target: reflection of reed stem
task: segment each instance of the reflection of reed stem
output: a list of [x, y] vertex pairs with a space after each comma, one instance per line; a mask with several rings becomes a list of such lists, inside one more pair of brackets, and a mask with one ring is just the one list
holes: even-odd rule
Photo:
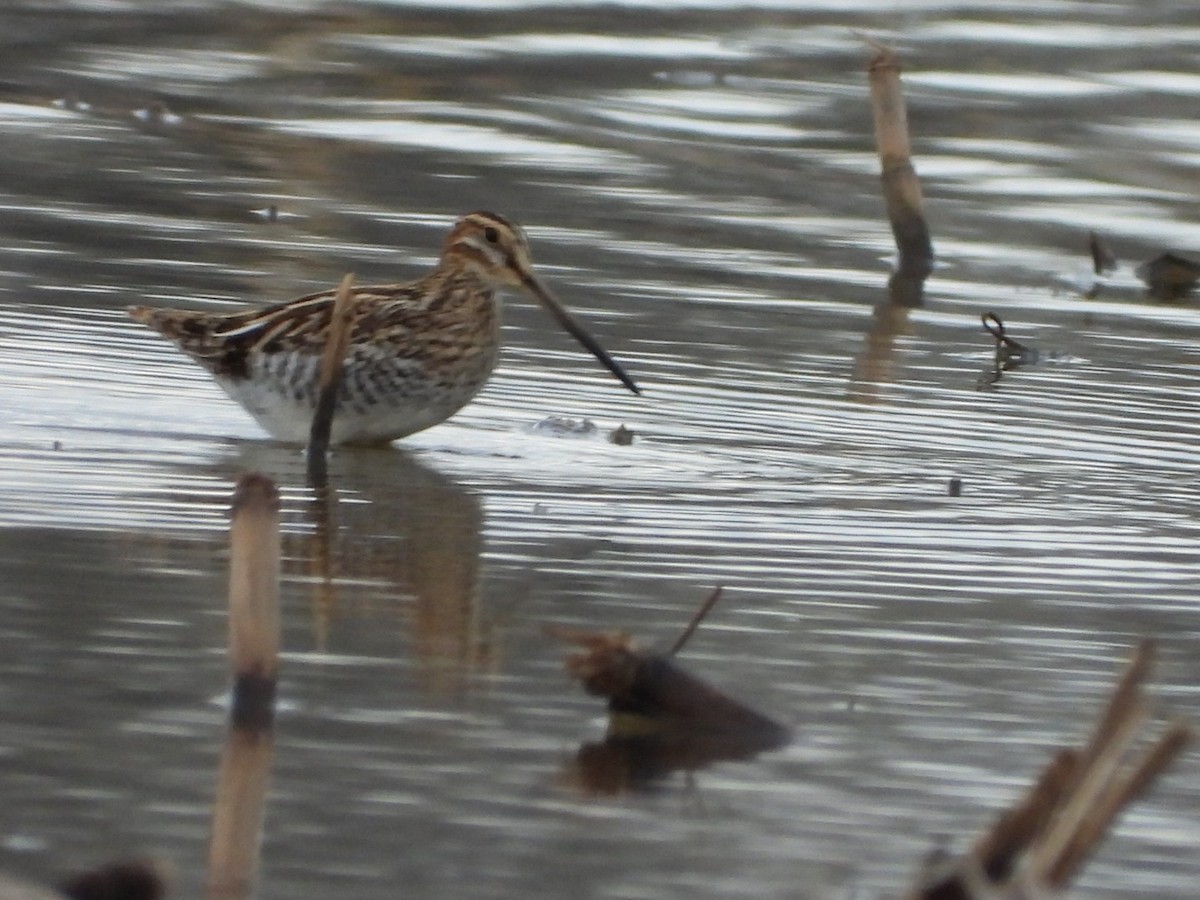
[[232, 727], [229, 733], [222, 757], [214, 805], [209, 856], [208, 900], [240, 900], [252, 894], [259, 865], [266, 796], [273, 753], [273, 733], [270, 728]]
[[899, 60], [893, 50], [880, 44], [873, 44], [876, 52], [869, 65], [869, 80], [877, 149], [880, 156], [883, 192], [889, 219], [900, 255], [900, 268], [904, 271], [927, 271], [934, 255], [928, 227], [924, 216], [921, 186], [912, 163], [905, 101], [901, 85]]
[[323, 651], [327, 648], [330, 624], [337, 601], [337, 592], [334, 582], [333, 542], [337, 532], [336, 518], [337, 496], [335, 489], [326, 484], [314, 486], [312, 499], [309, 505], [309, 518], [313, 527], [308, 542], [309, 567], [313, 588], [313, 610], [316, 648]]

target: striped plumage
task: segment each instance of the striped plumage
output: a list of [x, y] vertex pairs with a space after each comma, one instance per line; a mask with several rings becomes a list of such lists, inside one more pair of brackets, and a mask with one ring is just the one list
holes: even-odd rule
[[[330, 443], [378, 443], [397, 439], [444, 421], [464, 406], [485, 385], [497, 362], [500, 345], [500, 305], [496, 292], [503, 287], [519, 287], [536, 297], [574, 337], [636, 394], [638, 387], [560, 304], [533, 273], [527, 241], [517, 225], [493, 213], [476, 212], [459, 219], [447, 238], [437, 267], [428, 275], [412, 283], [355, 288], [353, 321]], [[197, 362], [275, 438], [298, 443], [307, 440], [317, 397], [320, 359], [328, 334], [336, 291], [325, 291], [261, 309], [226, 314], [133, 307], [130, 315], [166, 336]]]

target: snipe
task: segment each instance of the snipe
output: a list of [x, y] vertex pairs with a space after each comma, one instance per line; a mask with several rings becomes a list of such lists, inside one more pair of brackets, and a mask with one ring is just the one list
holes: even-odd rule
[[[493, 212], [473, 212], [458, 220], [445, 240], [438, 265], [429, 275], [410, 283], [356, 288], [350, 338], [330, 443], [381, 443], [400, 438], [444, 421], [468, 403], [485, 384], [497, 364], [500, 345], [500, 306], [497, 290], [508, 287], [523, 289], [542, 303], [559, 323], [635, 394], [641, 390], [599, 343], [577, 322], [534, 273], [527, 241], [520, 227]], [[317, 398], [320, 360], [330, 326], [335, 291], [325, 291], [264, 308], [223, 314], [132, 306], [130, 314], [169, 339], [212, 374], [220, 386], [277, 439], [303, 443], [308, 437]]]

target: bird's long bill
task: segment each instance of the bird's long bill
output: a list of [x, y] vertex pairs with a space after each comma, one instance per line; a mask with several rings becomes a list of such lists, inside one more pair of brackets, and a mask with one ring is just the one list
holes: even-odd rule
[[522, 281], [525, 288], [539, 300], [565, 330], [583, 346], [631, 391], [636, 394], [641, 394], [641, 390], [633, 380], [596, 340], [545, 287], [538, 278], [530, 273], [522, 273]]

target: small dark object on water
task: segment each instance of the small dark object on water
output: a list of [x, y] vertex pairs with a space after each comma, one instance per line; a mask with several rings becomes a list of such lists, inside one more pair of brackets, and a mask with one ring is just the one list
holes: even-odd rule
[[1014, 370], [1026, 364], [1035, 363], [1039, 360], [1039, 353], [1036, 348], [1029, 347], [1008, 336], [1003, 322], [994, 313], [988, 312], [981, 315], [984, 329], [995, 338], [995, 355], [992, 368], [984, 371], [977, 385], [980, 390], [991, 388], [998, 382], [1004, 372]]
[[622, 424], [608, 434], [608, 439], [610, 443], [620, 446], [628, 446], [632, 444], [636, 433]]
[[1146, 284], [1151, 295], [1159, 299], [1176, 300], [1188, 295], [1200, 280], [1200, 263], [1172, 252], [1165, 252], [1157, 257], [1140, 265], [1136, 270], [1136, 275]]
[[[668, 655], [651, 654], [636, 648], [628, 635], [617, 632], [589, 632], [553, 627], [546, 631], [584, 649], [566, 659], [567, 670], [581, 681], [588, 693], [608, 699], [609, 725], [603, 742], [583, 744], [569, 770], [569, 780], [591, 794], [613, 794], [625, 790], [644, 790], [674, 771], [694, 772], [718, 761], [747, 760], [786, 744], [792, 736], [789, 729], [686, 672]], [[676, 646], [690, 634], [691, 625]]]
[[61, 893], [72, 900], [157, 900], [165, 895], [167, 883], [162, 867], [153, 861], [135, 860], [111, 863], [70, 878], [60, 886]]
[[1093, 270], [1095, 275], [1102, 275], [1115, 269], [1117, 265], [1117, 259], [1111, 250], [1095, 231], [1089, 231], [1089, 248], [1093, 263]]
[[61, 451], [63, 448], [63, 443], [59, 440], [54, 440], [51, 448], [55, 451]]
[[962, 480], [958, 477], [952, 477], [949, 482], [949, 486], [948, 490], [951, 497], [957, 497], [961, 496], [962, 490]]
[[[637, 731], [642, 732], [648, 724], [667, 731], [682, 730], [697, 733], [729, 733], [746, 735], [763, 750], [783, 745], [790, 737], [789, 730], [763, 714], [739, 702], [690, 674], [674, 663], [671, 657], [648, 653], [638, 648], [629, 635], [618, 632], [590, 632], [557, 627], [549, 629], [553, 636], [581, 647], [583, 651], [567, 657], [566, 666], [591, 695], [607, 698], [610, 714], [623, 717], [633, 716], [641, 720]], [[616, 720], [609, 732], [622, 731], [621, 720]]]
[[993, 336], [996, 342], [996, 351], [998, 359], [1005, 363], [1013, 359], [1019, 359], [1020, 363], [1036, 362], [1038, 357], [1038, 351], [1019, 342], [1007, 334], [1006, 327], [1000, 318], [992, 312], [988, 312], [981, 315], [982, 324], [986, 331]]

